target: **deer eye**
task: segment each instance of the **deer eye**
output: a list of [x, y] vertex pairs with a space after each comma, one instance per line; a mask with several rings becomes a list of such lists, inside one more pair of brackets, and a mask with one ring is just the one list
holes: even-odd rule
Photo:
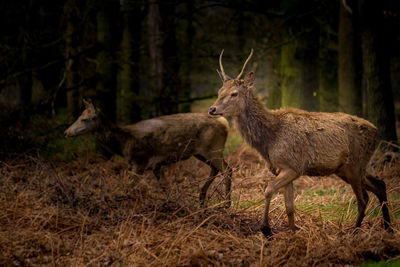
[[236, 97], [238, 94], [238, 92], [233, 92], [232, 94], [231, 92], [231, 97]]

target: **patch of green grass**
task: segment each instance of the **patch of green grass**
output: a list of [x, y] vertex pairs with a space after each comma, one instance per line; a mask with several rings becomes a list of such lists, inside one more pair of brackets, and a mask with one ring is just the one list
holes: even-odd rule
[[304, 192], [305, 194], [310, 197], [321, 196], [332, 196], [336, 194], [336, 193], [340, 193], [341, 194], [345, 192], [347, 190], [343, 188], [340, 189], [317, 189], [319, 190], [305, 189]]
[[49, 140], [44, 150], [48, 156], [55, 160], [68, 161], [75, 159], [79, 154], [83, 154], [89, 152], [95, 152], [96, 148], [95, 141], [93, 137], [78, 137], [76, 138], [69, 138], [71, 139], [62, 138]]
[[362, 267], [395, 267], [400, 266], [400, 259], [399, 259], [392, 261], [388, 261], [370, 262], [365, 262], [360, 265]]
[[240, 146], [244, 141], [242, 137], [236, 132], [232, 130], [228, 137], [226, 142], [224, 151], [224, 155], [228, 154], [232, 151]]
[[353, 203], [350, 204], [350, 208], [348, 203], [341, 202], [322, 202], [320, 203], [302, 202], [300, 203], [294, 203], [297, 209], [305, 211], [314, 215], [315, 216], [319, 216], [319, 213], [321, 213], [322, 218], [328, 220], [332, 220], [337, 221], [342, 219], [347, 220], [352, 220], [357, 213], [357, 205]]

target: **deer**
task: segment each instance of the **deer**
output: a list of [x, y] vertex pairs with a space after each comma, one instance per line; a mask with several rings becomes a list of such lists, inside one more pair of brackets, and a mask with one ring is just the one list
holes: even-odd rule
[[132, 171], [137, 175], [142, 175], [145, 170], [151, 170], [159, 182], [165, 181], [163, 166], [194, 157], [210, 166], [211, 170], [209, 177], [201, 188], [199, 197], [200, 205], [204, 206], [207, 190], [219, 172], [224, 174], [225, 192], [225, 206], [229, 207], [230, 203], [231, 181], [231, 170], [223, 157], [223, 152], [229, 129], [229, 124], [225, 118], [215, 118], [205, 113], [185, 113], [168, 115], [141, 121], [135, 124], [121, 127], [113, 123], [90, 101], [82, 100], [86, 108], [79, 117], [64, 133], [65, 137], [74, 137], [91, 134], [100, 145], [108, 152], [122, 156], [127, 160]]
[[283, 190], [286, 213], [287, 213], [289, 229], [294, 231], [298, 229], [294, 221], [294, 202], [293, 181], [304, 175], [313, 176], [326, 176], [335, 174], [350, 185], [356, 197], [358, 214], [354, 228], [358, 229], [362, 223], [369, 198], [367, 191], [372, 192], [380, 200], [385, 229], [389, 229], [390, 219], [387, 205], [386, 184], [373, 175], [366, 173], [366, 168], [375, 147], [377, 132], [377, 128], [367, 120], [354, 116], [342, 113], [310, 112], [293, 108], [282, 108], [278, 110], [268, 110], [258, 98], [255, 91], [255, 72], [250, 72], [242, 79], [245, 69], [253, 54], [252, 49], [240, 72], [236, 78], [231, 78], [225, 73], [222, 62], [223, 50], [220, 52], [218, 73], [223, 83], [218, 92], [217, 100], [208, 110], [209, 114], [218, 117], [231, 117], [234, 121], [239, 132], [247, 143], [257, 151], [275, 173], [276, 177], [265, 187], [265, 203], [264, 212], [258, 228], [267, 238], [273, 236], [268, 217], [272, 195], [279, 190]]

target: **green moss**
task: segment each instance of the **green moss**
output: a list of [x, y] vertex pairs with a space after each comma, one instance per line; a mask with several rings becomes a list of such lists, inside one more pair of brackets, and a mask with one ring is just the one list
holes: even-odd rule
[[362, 267], [395, 267], [400, 266], [400, 259], [397, 259], [393, 261], [388, 261], [370, 262], [365, 262], [360, 265]]

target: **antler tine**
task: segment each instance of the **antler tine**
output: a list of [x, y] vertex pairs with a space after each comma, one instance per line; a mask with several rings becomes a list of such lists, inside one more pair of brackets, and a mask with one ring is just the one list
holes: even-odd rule
[[235, 78], [238, 79], [243, 75], [245, 69], [253, 54], [253, 50], [254, 51], [252, 48], [249, 56], [245, 62], [241, 71], [237, 77]]
[[224, 81], [229, 80], [229, 78], [225, 73], [222, 63], [222, 58], [224, 51], [224, 49], [222, 49], [219, 59], [219, 63], [222, 77]]

